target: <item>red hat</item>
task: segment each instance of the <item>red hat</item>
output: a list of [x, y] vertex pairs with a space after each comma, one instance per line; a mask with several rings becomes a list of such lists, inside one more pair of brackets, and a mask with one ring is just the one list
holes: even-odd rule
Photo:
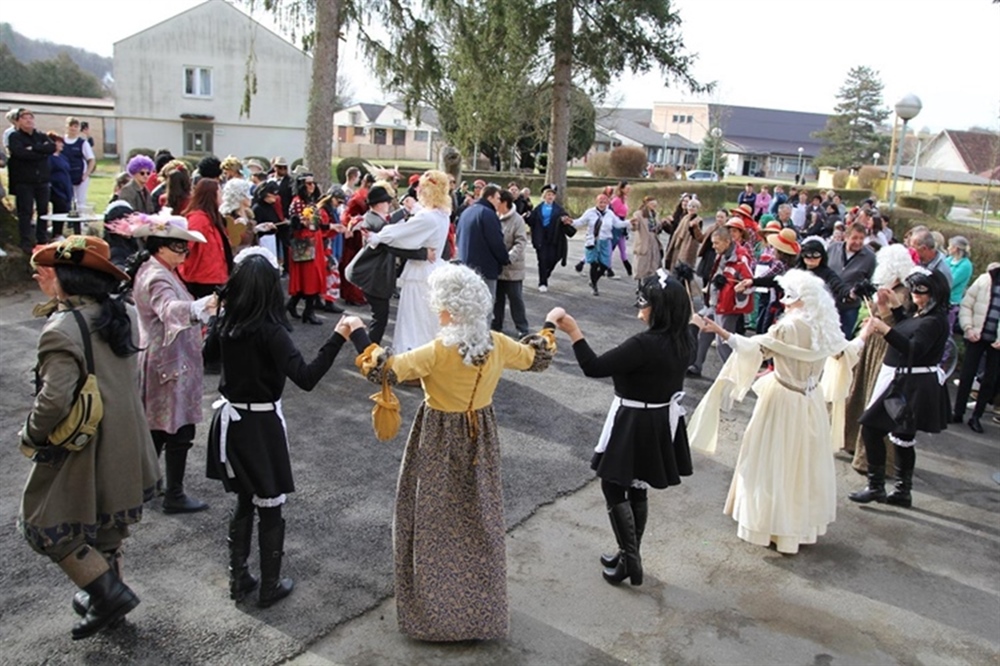
[[725, 226], [738, 229], [745, 232], [747, 227], [743, 219], [739, 217], [731, 217], [727, 222]]
[[753, 217], [753, 212], [751, 208], [748, 204], [742, 204], [736, 208], [730, 210], [730, 214], [731, 214], [740, 218], [746, 223], [744, 229], [748, 229], [754, 232], [759, 231], [759, 226]]
[[418, 183], [420, 179], [420, 174], [413, 174], [409, 177], [408, 182], [409, 186], [412, 186]]

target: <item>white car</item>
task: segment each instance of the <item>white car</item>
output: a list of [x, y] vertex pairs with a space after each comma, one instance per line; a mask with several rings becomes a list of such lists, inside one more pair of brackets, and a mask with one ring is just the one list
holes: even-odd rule
[[687, 172], [687, 180], [706, 181], [719, 181], [719, 177], [717, 173], [709, 170], [695, 170]]

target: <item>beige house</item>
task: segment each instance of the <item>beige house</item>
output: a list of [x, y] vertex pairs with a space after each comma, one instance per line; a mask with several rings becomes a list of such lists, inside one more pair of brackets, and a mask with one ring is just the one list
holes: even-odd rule
[[[114, 44], [114, 71], [120, 152], [124, 157], [130, 149], [139, 147], [155, 150], [165, 147], [176, 155], [284, 155], [291, 161], [303, 153], [312, 64], [311, 58], [286, 40], [263, 26], [225, 0], [209, 0]], [[252, 99], [250, 113], [240, 115], [250, 54], [259, 92]], [[134, 9], [141, 14], [141, 4]]]
[[974, 131], [944, 130], [933, 137], [921, 150], [919, 160], [919, 167], [973, 174], [987, 178], [1000, 179], [1000, 136], [995, 133]]
[[419, 119], [406, 117], [404, 105], [393, 103], [385, 105], [358, 103], [334, 113], [333, 144], [333, 155], [340, 158], [351, 157], [379, 160], [435, 161], [438, 149], [443, 145], [436, 112], [423, 106], [419, 110]]

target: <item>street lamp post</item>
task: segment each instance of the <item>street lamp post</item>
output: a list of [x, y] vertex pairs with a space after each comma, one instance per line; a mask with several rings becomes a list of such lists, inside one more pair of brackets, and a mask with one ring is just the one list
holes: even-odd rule
[[922, 108], [922, 104], [919, 98], [915, 95], [911, 93], [906, 95], [896, 103], [895, 108], [897, 116], [903, 120], [903, 124], [899, 147], [896, 154], [896, 160], [893, 172], [892, 186], [890, 194], [889, 205], [890, 210], [894, 209], [895, 204], [898, 179], [906, 133], [907, 123], [919, 114]]
[[879, 152], [874, 152], [872, 156], [873, 157], [874, 165], [876, 166], [878, 165], [878, 161], [880, 157], [881, 156]]
[[716, 163], [720, 146], [719, 141], [723, 133], [720, 127], [713, 127], [709, 133], [712, 137], [714, 139], [712, 147], [713, 152], [712, 155], [712, 169], [713, 173], [717, 173], [716, 168]]
[[796, 175], [798, 180], [804, 184], [804, 178], [802, 177], [803, 159], [804, 148], [801, 146], [797, 148], [798, 158], [797, 174]]

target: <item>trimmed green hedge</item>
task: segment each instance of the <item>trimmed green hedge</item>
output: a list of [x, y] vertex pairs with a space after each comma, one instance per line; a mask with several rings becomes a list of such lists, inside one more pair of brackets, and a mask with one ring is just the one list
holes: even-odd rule
[[973, 278], [984, 272], [989, 264], [1000, 259], [1000, 237], [972, 226], [964, 225], [935, 218], [917, 209], [897, 207], [891, 217], [890, 226], [893, 231], [894, 238], [901, 241], [907, 232], [915, 226], [924, 225], [933, 230], [939, 231], [948, 239], [957, 235], [965, 236], [970, 242], [970, 259], [974, 266]]
[[943, 218], [947, 218], [950, 214], [955, 201], [955, 196], [948, 194], [939, 194], [935, 197], [941, 201], [938, 210], [938, 215]]
[[901, 195], [898, 199], [897, 203], [900, 208], [916, 209], [928, 215], [937, 217], [939, 208], [940, 200], [932, 197], [921, 195]]

